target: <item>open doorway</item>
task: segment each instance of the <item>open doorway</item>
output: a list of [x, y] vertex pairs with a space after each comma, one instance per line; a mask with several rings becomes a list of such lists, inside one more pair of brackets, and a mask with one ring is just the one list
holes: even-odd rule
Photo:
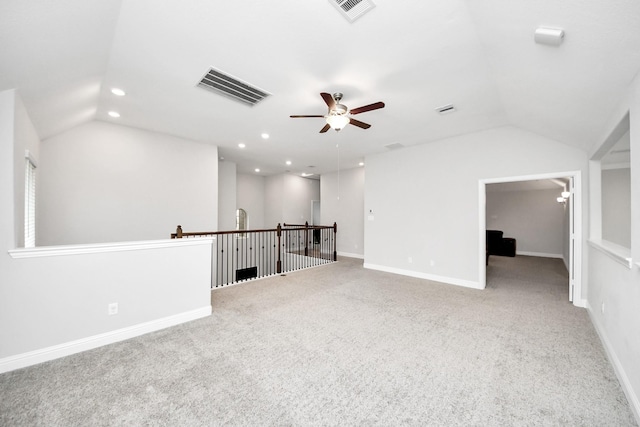
[[488, 243], [495, 243], [495, 233], [491, 231], [488, 241], [486, 230], [504, 231], [505, 252], [500, 255], [510, 256], [517, 255], [535, 257], [539, 260], [557, 258], [554, 264], [562, 266], [561, 259], [568, 273], [568, 299], [576, 305], [582, 306], [580, 273], [581, 265], [581, 221], [580, 194], [580, 171], [563, 173], [514, 177], [480, 181], [480, 241], [481, 251], [480, 282], [484, 288], [487, 284], [487, 262], [492, 256], [488, 254]]
[[311, 225], [322, 225], [321, 222], [321, 202], [318, 200], [312, 200], [311, 203], [312, 204], [311, 209], [312, 214], [311, 217]]

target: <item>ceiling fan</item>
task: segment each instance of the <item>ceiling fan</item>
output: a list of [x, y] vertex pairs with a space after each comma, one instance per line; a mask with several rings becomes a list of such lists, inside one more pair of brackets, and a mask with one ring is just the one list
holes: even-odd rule
[[326, 133], [331, 127], [338, 132], [348, 124], [354, 125], [363, 129], [367, 129], [372, 126], [349, 116], [386, 107], [383, 102], [378, 102], [349, 110], [345, 105], [339, 103], [344, 95], [340, 93], [331, 94], [323, 92], [320, 94], [328, 107], [328, 113], [325, 115], [291, 115], [290, 118], [325, 118], [326, 122], [325, 126], [320, 131], [320, 133]]

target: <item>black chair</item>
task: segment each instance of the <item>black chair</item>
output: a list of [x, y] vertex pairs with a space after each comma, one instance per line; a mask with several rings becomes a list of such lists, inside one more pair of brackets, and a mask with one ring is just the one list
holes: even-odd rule
[[486, 264], [488, 265], [489, 256], [492, 255], [516, 257], [516, 240], [513, 238], [503, 238], [503, 231], [495, 230], [486, 230]]

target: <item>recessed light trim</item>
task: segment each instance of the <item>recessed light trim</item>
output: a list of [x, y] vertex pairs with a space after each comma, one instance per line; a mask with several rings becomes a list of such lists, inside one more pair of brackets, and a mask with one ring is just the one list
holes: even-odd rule
[[241, 149], [246, 147], [246, 144], [242, 143], [239, 143], [238, 145], [239, 149], [240, 147]]
[[112, 88], [111, 91], [111, 93], [117, 96], [123, 96], [126, 94], [125, 91], [119, 88]]
[[286, 165], [290, 166], [292, 163], [290, 160], [288, 160], [284, 163], [286, 163]]
[[269, 139], [270, 135], [267, 133], [262, 133], [261, 136], [264, 139]]
[[120, 114], [118, 112], [114, 111], [109, 111], [108, 114], [110, 117], [115, 118], [119, 118], [120, 116]]
[[257, 174], [258, 172], [259, 174], [260, 170], [259, 168], [255, 168], [254, 170]]
[[364, 166], [364, 162], [359, 162], [359, 166]]

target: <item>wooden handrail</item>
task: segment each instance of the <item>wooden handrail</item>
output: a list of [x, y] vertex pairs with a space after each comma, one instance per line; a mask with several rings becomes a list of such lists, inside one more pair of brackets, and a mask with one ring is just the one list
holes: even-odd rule
[[285, 223], [281, 226], [286, 227], [300, 227], [301, 229], [305, 228], [314, 229], [326, 229], [333, 228], [333, 226], [312, 225], [304, 224], [289, 224]]
[[[186, 237], [214, 235], [239, 234], [250, 233], [256, 233], [277, 231], [277, 228], [273, 229], [264, 229], [242, 230], [218, 231], [187, 232], [183, 232], [181, 225], [178, 225], [175, 233], [170, 234], [172, 239]], [[312, 229], [327, 229], [334, 228], [333, 226], [303, 225], [284, 224], [280, 227], [286, 227], [287, 231], [305, 230]]]

